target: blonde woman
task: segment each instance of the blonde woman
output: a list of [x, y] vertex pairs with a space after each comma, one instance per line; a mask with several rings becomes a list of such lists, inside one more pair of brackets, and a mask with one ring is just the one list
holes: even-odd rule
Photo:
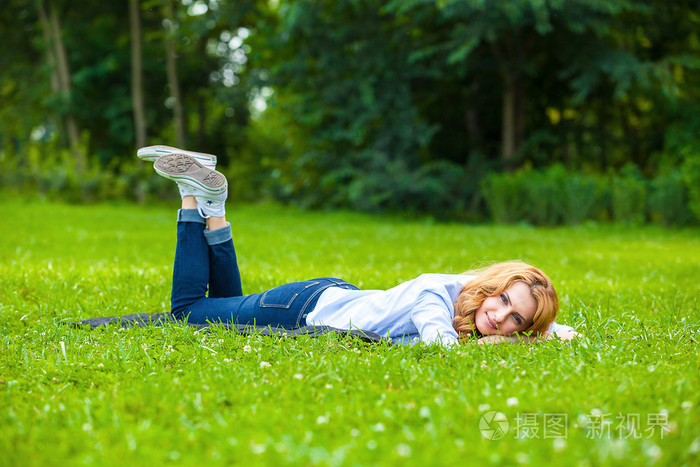
[[138, 150], [138, 157], [152, 161], [158, 174], [177, 182], [182, 199], [182, 207], [178, 213], [177, 242], [174, 266], [171, 306], [174, 317], [193, 323], [222, 322], [280, 327], [290, 329], [310, 325], [324, 325], [342, 329], [357, 329], [374, 332], [388, 339], [404, 343], [424, 342], [452, 345], [462, 342], [496, 343], [501, 342], [531, 342], [552, 337], [551, 331], [561, 332], [560, 337], [567, 339], [574, 336], [573, 329], [552, 327], [558, 310], [557, 294], [548, 277], [539, 269], [521, 262], [499, 263], [480, 271], [461, 275], [426, 274], [387, 290], [362, 290], [340, 279], [322, 278], [285, 284], [261, 293], [243, 295], [231, 228], [225, 217], [227, 179], [215, 169], [215, 156], [164, 146], [152, 146]]

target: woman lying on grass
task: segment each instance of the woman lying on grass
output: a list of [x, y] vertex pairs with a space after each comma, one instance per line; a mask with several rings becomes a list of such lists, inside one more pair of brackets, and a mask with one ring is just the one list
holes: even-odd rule
[[152, 146], [138, 150], [138, 157], [154, 162], [155, 172], [177, 183], [182, 199], [182, 208], [179, 212], [171, 305], [174, 317], [192, 323], [225, 322], [292, 329], [308, 325], [325, 325], [341, 329], [361, 329], [404, 343], [421, 342], [449, 345], [471, 341], [482, 343], [515, 342], [534, 342], [557, 335], [564, 340], [577, 335], [571, 328], [553, 323], [559, 308], [557, 294], [549, 278], [539, 269], [521, 262], [497, 263], [483, 270], [460, 275], [426, 274], [388, 290], [362, 290], [340, 279], [323, 278], [285, 284], [261, 293], [243, 295], [230, 224], [225, 220], [226, 178], [215, 170], [216, 156], [164, 146]]

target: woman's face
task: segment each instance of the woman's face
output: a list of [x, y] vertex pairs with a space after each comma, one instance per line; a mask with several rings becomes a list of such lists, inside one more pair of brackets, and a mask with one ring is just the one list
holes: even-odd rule
[[486, 298], [475, 314], [475, 324], [478, 331], [484, 335], [509, 335], [526, 330], [532, 325], [537, 307], [536, 301], [532, 295], [529, 286], [523, 282], [516, 282], [499, 294]]

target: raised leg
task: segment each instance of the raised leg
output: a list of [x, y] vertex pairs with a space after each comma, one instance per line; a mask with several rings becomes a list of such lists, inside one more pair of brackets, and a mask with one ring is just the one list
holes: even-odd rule
[[185, 315], [186, 309], [189, 305], [206, 296], [207, 288], [209, 281], [209, 247], [203, 234], [206, 225], [204, 220], [196, 209], [182, 209], [178, 212], [177, 241], [173, 272], [173, 283], [171, 299], [171, 308], [175, 318], [182, 319]]
[[[230, 226], [225, 218], [225, 205], [228, 183], [222, 173], [212, 170], [215, 160], [201, 163], [189, 154], [169, 153], [155, 157], [154, 169], [161, 175], [177, 182], [182, 196], [182, 208], [178, 215], [178, 239], [173, 276], [173, 290], [171, 300], [172, 312], [180, 320], [192, 313], [191, 305], [207, 297], [207, 287], [210, 299], [234, 297], [240, 297], [242, 293], [241, 281]], [[225, 310], [217, 310], [211, 317], [227, 314]], [[206, 308], [201, 311], [202, 316], [208, 316]], [[141, 148], [144, 154], [150, 148]]]
[[[243, 296], [241, 278], [234, 245], [232, 239], [231, 226], [227, 223], [222, 227], [212, 230], [212, 222], [209, 222], [209, 229], [204, 231], [204, 235], [209, 247], [209, 298], [232, 297]], [[211, 218], [207, 220], [218, 219], [219, 218]]]

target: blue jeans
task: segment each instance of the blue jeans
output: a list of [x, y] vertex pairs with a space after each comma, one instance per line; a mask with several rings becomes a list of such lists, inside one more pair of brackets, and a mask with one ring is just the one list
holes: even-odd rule
[[307, 314], [312, 311], [322, 292], [331, 286], [357, 290], [356, 287], [340, 279], [322, 278], [285, 284], [264, 292], [243, 296], [241, 279], [230, 227], [210, 231], [206, 229], [205, 219], [194, 209], [178, 211], [177, 242], [173, 274], [173, 286], [171, 300], [172, 313], [178, 319], [192, 323], [225, 322], [237, 324], [280, 327], [291, 329], [306, 325], [305, 319]]

